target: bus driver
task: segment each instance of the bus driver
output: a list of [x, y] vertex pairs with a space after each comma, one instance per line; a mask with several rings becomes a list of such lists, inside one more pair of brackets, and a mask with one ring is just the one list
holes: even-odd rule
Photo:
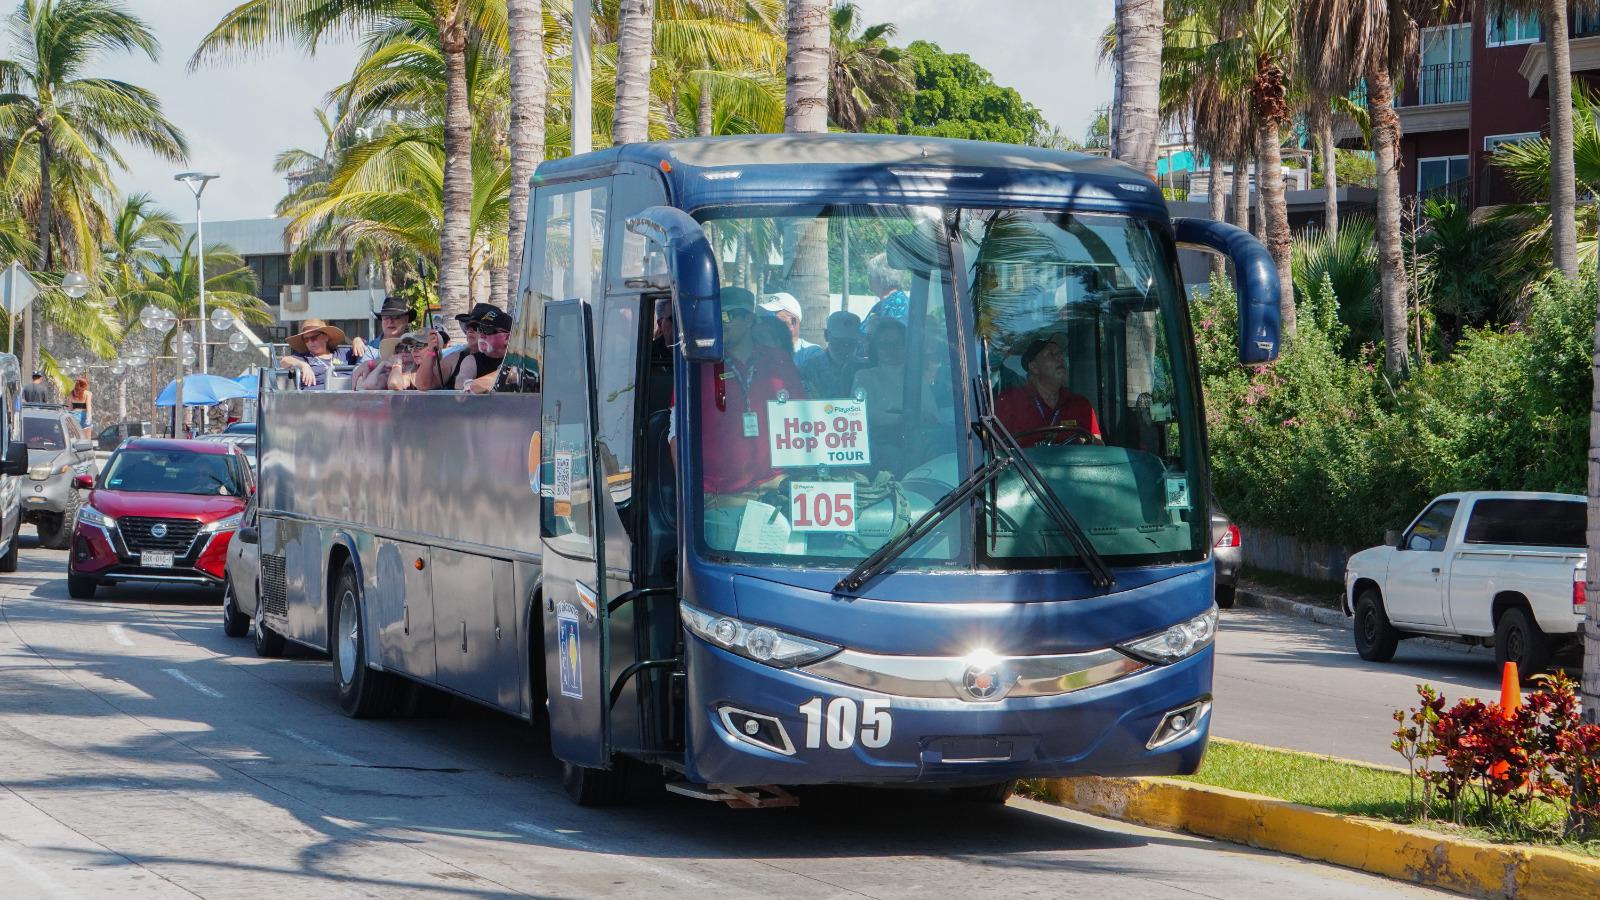
[[1104, 444], [1095, 412], [1088, 399], [1066, 389], [1067, 372], [1062, 344], [1065, 336], [1056, 334], [1040, 336], [1027, 340], [1021, 354], [1022, 365], [1027, 375], [1027, 382], [1001, 392], [995, 400], [995, 415], [1017, 438], [1023, 448], [1042, 443], [1090, 442]]

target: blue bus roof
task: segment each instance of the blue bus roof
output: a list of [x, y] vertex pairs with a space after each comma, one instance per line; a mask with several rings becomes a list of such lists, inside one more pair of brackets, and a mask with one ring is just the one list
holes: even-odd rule
[[731, 136], [632, 144], [542, 163], [535, 183], [564, 181], [602, 175], [630, 162], [659, 171], [666, 181], [673, 204], [685, 210], [730, 203], [886, 203], [996, 206], [1069, 207], [1166, 217], [1165, 204], [1157, 185], [1118, 161], [1076, 153], [986, 142], [912, 136], [832, 133]]

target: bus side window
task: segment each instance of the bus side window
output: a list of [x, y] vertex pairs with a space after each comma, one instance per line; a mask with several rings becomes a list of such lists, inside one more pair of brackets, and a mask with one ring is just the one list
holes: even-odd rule
[[515, 368], [501, 381], [505, 388], [529, 392], [538, 390], [543, 368], [539, 327], [546, 302], [577, 297], [596, 303], [602, 292], [602, 262], [606, 253], [609, 186], [604, 179], [548, 186], [537, 188], [530, 200], [530, 226], [522, 281], [514, 304], [516, 321], [507, 350], [507, 365]]

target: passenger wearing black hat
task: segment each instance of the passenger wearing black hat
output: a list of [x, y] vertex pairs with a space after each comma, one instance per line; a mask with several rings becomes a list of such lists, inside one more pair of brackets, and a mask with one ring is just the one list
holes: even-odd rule
[[478, 335], [478, 349], [469, 356], [464, 356], [456, 376], [455, 389], [481, 394], [493, 391], [499, 368], [504, 359], [513, 321], [511, 316], [496, 306], [481, 304], [485, 309], [475, 308], [469, 322], [475, 325]]
[[1066, 389], [1067, 374], [1062, 333], [1049, 333], [1027, 338], [1021, 344], [1020, 362], [1028, 377], [1027, 382], [1001, 392], [995, 399], [995, 415], [1016, 437], [1020, 446], [1029, 447], [1042, 443], [1104, 443], [1094, 409], [1088, 399]]
[[381, 360], [381, 346], [383, 339], [399, 339], [405, 335], [416, 319], [416, 311], [410, 302], [399, 297], [387, 296], [375, 314], [379, 324], [379, 337], [369, 344], [357, 336], [351, 342], [352, 353], [358, 359], [354, 377], [358, 382], [372, 371]]

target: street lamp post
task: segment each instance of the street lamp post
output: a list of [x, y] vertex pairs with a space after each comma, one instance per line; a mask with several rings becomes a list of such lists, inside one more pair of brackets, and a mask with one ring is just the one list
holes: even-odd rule
[[208, 371], [207, 355], [205, 351], [207, 340], [206, 328], [207, 318], [203, 230], [201, 196], [207, 184], [220, 176], [212, 173], [186, 172], [174, 176], [175, 180], [185, 183], [193, 193], [196, 203], [196, 234], [199, 293], [199, 360], [201, 373], [205, 375]]

